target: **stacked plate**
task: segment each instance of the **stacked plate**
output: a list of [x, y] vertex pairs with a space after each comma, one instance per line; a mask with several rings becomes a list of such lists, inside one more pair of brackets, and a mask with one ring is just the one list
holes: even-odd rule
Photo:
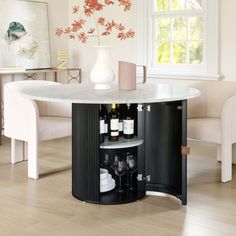
[[100, 171], [100, 192], [106, 192], [110, 191], [115, 188], [115, 181], [112, 177], [108, 172], [108, 170], [104, 169], [101, 168]]

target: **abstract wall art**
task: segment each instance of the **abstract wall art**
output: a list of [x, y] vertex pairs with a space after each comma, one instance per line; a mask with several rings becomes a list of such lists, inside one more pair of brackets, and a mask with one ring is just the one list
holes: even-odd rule
[[50, 58], [50, 49], [48, 21], [48, 10], [47, 3], [41, 2], [10, 0], [8, 1], [4, 0], [0, 0], [0, 17], [1, 21], [0, 28], [0, 68], [12, 68], [20, 67], [26, 69], [38, 69], [49, 68], [51, 67]]

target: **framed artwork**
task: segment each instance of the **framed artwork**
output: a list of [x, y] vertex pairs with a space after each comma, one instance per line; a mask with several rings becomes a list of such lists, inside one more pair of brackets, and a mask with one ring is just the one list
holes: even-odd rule
[[45, 69], [51, 67], [50, 56], [50, 42], [49, 37], [48, 14], [48, 5], [44, 2], [40, 2], [16, 0], [0, 0], [0, 17], [1, 21], [0, 28], [0, 68], [13, 68], [36, 69]]

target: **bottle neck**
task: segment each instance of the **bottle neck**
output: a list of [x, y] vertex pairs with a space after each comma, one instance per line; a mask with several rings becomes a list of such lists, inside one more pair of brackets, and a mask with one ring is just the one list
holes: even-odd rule
[[112, 104], [112, 105], [111, 109], [114, 110], [116, 109], [116, 104]]

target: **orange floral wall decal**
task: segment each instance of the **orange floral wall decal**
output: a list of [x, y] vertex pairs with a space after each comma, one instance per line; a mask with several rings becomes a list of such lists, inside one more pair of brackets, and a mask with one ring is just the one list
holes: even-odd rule
[[[117, 39], [124, 40], [129, 39], [134, 37], [135, 33], [132, 29], [126, 30], [126, 27], [122, 23], [118, 23], [114, 20], [109, 21], [104, 17], [97, 17], [97, 14], [104, 10], [106, 8], [116, 4], [120, 7], [123, 8], [124, 12], [130, 11], [132, 5], [131, 0], [101, 0], [103, 1], [95, 0], [84, 0], [83, 6], [73, 6], [72, 13], [78, 15], [78, 19], [73, 22], [69, 27], [63, 29], [62, 27], [57, 27], [55, 33], [59, 37], [64, 34], [67, 35], [71, 39], [78, 39], [82, 43], [86, 43], [89, 37], [96, 37], [100, 46], [101, 37], [105, 36], [109, 36], [112, 32], [116, 32]], [[90, 28], [89, 30], [85, 30], [85, 26], [89, 18], [94, 18], [94, 27]]]

